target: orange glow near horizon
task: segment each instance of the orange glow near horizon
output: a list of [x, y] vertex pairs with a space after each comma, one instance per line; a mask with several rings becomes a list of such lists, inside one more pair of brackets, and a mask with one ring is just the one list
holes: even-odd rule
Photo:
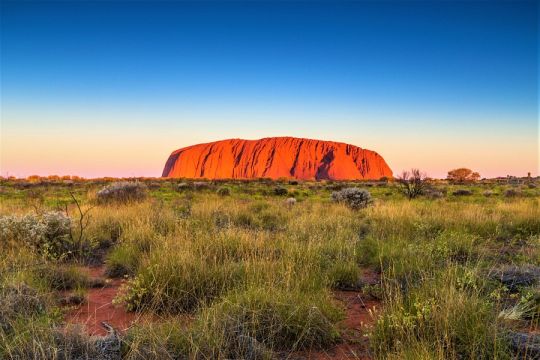
[[[200, 131], [190, 136], [174, 130], [163, 135], [159, 129], [145, 129], [136, 131], [125, 132], [119, 137], [112, 133], [101, 135], [89, 131], [82, 137], [68, 135], [61, 131], [51, 131], [47, 134], [30, 132], [2, 135], [0, 174], [4, 176], [26, 177], [30, 175], [75, 175], [87, 178], [104, 177], [159, 177], [170, 153], [179, 148], [195, 144], [229, 138], [242, 138], [255, 139], [267, 136], [259, 131], [251, 136], [224, 131], [221, 138], [205, 135]], [[402, 136], [395, 134], [382, 137], [375, 134], [367, 134], [363, 136], [341, 136], [330, 139], [324, 134], [315, 133], [301, 134], [297, 131], [292, 134], [276, 134], [345, 142], [378, 152], [386, 161], [396, 176], [404, 169], [415, 167], [422, 169], [431, 177], [444, 178], [448, 170], [460, 167], [467, 167], [479, 172], [482, 177], [512, 176], [527, 176], [528, 171], [534, 176], [538, 176], [538, 144], [533, 138], [520, 140], [506, 138], [506, 144], [495, 139], [482, 139], [462, 138], [458, 144], [451, 138], [423, 139], [419, 136], [407, 136], [407, 143], [402, 142]], [[493, 142], [501, 144], [493, 148]]]

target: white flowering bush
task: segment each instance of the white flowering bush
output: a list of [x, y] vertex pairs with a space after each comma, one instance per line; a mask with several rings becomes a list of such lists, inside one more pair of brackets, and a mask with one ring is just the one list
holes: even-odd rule
[[143, 183], [135, 182], [115, 182], [105, 187], [96, 193], [98, 203], [102, 204], [109, 203], [122, 203], [145, 200], [146, 196], [147, 187]]
[[336, 202], [346, 204], [350, 209], [356, 210], [364, 208], [368, 206], [372, 202], [372, 198], [370, 193], [365, 189], [353, 188], [346, 188], [339, 191], [334, 191], [332, 194], [332, 200]]
[[286, 206], [290, 208], [294, 206], [297, 202], [297, 200], [293, 197], [289, 197], [291, 198], [287, 198], [285, 201]]
[[59, 259], [68, 256], [72, 253], [74, 245], [71, 239], [71, 219], [62, 212], [51, 211], [40, 215], [28, 214], [21, 216], [14, 215], [0, 216], [0, 246], [13, 245], [19, 243], [23, 243], [33, 248], [39, 253], [49, 259]]

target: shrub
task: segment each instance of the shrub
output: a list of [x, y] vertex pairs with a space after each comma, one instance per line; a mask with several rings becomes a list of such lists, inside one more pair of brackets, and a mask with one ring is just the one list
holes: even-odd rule
[[51, 259], [59, 259], [68, 257], [74, 253], [75, 246], [71, 238], [71, 219], [63, 213], [54, 211], [45, 213], [40, 216], [29, 214], [22, 216], [4, 216], [0, 217], [0, 245], [14, 245], [23, 243], [29, 246], [45, 257]]
[[290, 208], [292, 208], [297, 202], [297, 200], [295, 198], [291, 197], [292, 198], [287, 198], [285, 201], [286, 206]]
[[154, 323], [150, 322], [146, 324], [130, 328], [126, 335], [122, 340], [126, 346], [126, 350], [123, 355], [122, 359], [129, 360], [164, 359], [189, 359], [191, 348], [190, 332], [182, 326], [179, 326], [178, 322], [174, 318], [170, 320], [162, 320]]
[[11, 332], [13, 324], [18, 318], [28, 320], [30, 317], [44, 313], [46, 308], [46, 304], [44, 298], [34, 289], [21, 282], [20, 284], [14, 285], [9, 284], [0, 287], [0, 330], [7, 332]]
[[423, 194], [427, 185], [427, 175], [419, 170], [414, 168], [409, 171], [403, 171], [396, 179], [400, 187], [400, 191], [404, 194], [410, 199], [414, 199], [418, 196]]
[[148, 188], [149, 189], [157, 189], [161, 188], [161, 184], [158, 182], [153, 181], [151, 182], [147, 182], [146, 185]]
[[507, 197], [515, 197], [519, 195], [519, 191], [515, 189], [511, 188], [504, 190], [504, 196]]
[[451, 193], [455, 196], [469, 196], [473, 194], [471, 190], [467, 189], [458, 189]]
[[191, 189], [192, 187], [189, 183], [185, 182], [180, 182], [176, 187], [177, 190], [180, 191], [185, 191]]
[[91, 234], [92, 241], [96, 243], [103, 248], [106, 248], [112, 245], [118, 241], [122, 235], [123, 229], [121, 214], [110, 214], [106, 213], [105, 215], [92, 218], [92, 220], [89, 224], [88, 233]]
[[64, 332], [57, 331], [54, 335], [54, 345], [59, 350], [58, 359], [94, 359], [121, 360], [121, 348], [122, 342], [119, 335], [115, 332], [109, 330], [109, 334], [105, 336], [89, 336], [84, 332], [82, 326], [69, 326]]
[[135, 182], [117, 182], [109, 185], [97, 192], [96, 196], [99, 204], [118, 203], [126, 203], [140, 201], [146, 198], [147, 187], [143, 183]]
[[211, 214], [212, 219], [214, 226], [218, 229], [222, 229], [227, 228], [230, 226], [231, 222], [230, 214], [226, 212], [219, 210], [213, 210]]
[[277, 350], [293, 350], [315, 348], [324, 348], [330, 346], [339, 340], [339, 333], [334, 324], [341, 316], [340, 312], [324, 294], [315, 296], [302, 293], [278, 290], [273, 290], [271, 294], [265, 289], [251, 289], [243, 293], [230, 295], [203, 312], [198, 318], [195, 327], [196, 333], [203, 334], [204, 343], [208, 349], [202, 347], [201, 351], [209, 358], [246, 358], [255, 348], [264, 354], [264, 349]]
[[87, 335], [82, 326], [78, 325], [69, 326], [64, 329], [52, 329], [39, 324], [33, 324], [29, 332], [23, 336], [15, 337], [8, 350], [9, 358], [14, 359], [53, 359], [57, 360], [72, 359], [121, 360], [121, 339], [115, 332], [106, 336], [91, 336]]
[[196, 190], [205, 190], [210, 188], [210, 184], [209, 184], [205, 182], [194, 182], [193, 184], [193, 188]]
[[90, 283], [89, 277], [74, 266], [64, 266], [51, 265], [37, 272], [48, 284], [52, 289], [59, 290], [69, 290], [88, 286]]
[[478, 290], [465, 286], [470, 282], [465, 275], [460, 273], [458, 268], [452, 267], [434, 277], [419, 285], [409, 282], [401, 286], [407, 291], [396, 289], [386, 289], [387, 294], [392, 294], [392, 297], [386, 299], [384, 309], [377, 320], [371, 339], [376, 354], [383, 358], [393, 353], [401, 360], [404, 351], [421, 343], [431, 344], [432, 349], [439, 348], [442, 353], [440, 359], [486, 359], [505, 358], [505, 343], [502, 339], [502, 331], [497, 327], [496, 314], [492, 309], [492, 305], [481, 297]]
[[251, 209], [249, 210], [240, 211], [232, 218], [233, 224], [237, 226], [255, 230], [263, 230], [274, 231], [283, 230], [286, 226], [287, 219], [282, 212], [271, 209], [266, 209], [258, 211]]
[[437, 199], [445, 197], [444, 196], [443, 192], [440, 191], [436, 189], [427, 189], [424, 191], [424, 195], [429, 198], [433, 199]]
[[278, 196], [284, 196], [288, 194], [288, 190], [286, 188], [279, 186], [274, 188], [274, 194]]
[[330, 181], [325, 184], [325, 188], [332, 191], [339, 191], [345, 188], [345, 186], [342, 182], [334, 183], [331, 181]]
[[134, 275], [138, 267], [140, 261], [141, 253], [130, 244], [121, 244], [120, 246], [116, 247], [109, 253], [105, 262], [106, 264], [106, 274], [110, 277], [120, 277], [128, 275]]
[[346, 188], [339, 191], [332, 192], [332, 200], [347, 205], [350, 209], [356, 210], [364, 208], [368, 206], [372, 202], [372, 198], [370, 192], [364, 189], [354, 188]]
[[217, 195], [222, 196], [229, 196], [231, 193], [230, 189], [226, 187], [222, 187], [217, 190]]
[[339, 262], [330, 268], [329, 274], [329, 278], [330, 286], [335, 289], [342, 290], [351, 290], [358, 289], [360, 282], [358, 265], [353, 262], [348, 263], [344, 262]]

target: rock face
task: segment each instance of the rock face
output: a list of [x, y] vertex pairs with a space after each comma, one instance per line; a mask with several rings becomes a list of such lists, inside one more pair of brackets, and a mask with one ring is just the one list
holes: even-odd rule
[[165, 165], [162, 176], [177, 178], [238, 179], [271, 178], [293, 178], [305, 180], [345, 180], [378, 179], [382, 177], [392, 177], [392, 171], [381, 156], [375, 152], [344, 143], [288, 137], [274, 137], [254, 140], [231, 139], [190, 146], [174, 151], [169, 157]]

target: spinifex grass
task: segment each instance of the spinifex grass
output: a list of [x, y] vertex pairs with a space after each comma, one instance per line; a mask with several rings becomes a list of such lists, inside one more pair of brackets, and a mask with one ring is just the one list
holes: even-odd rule
[[[128, 309], [152, 316], [153, 322], [136, 324], [123, 338], [123, 357], [127, 359], [172, 358], [267, 358], [278, 352], [285, 354], [306, 349], [327, 349], [343, 339], [338, 321], [344, 317], [343, 305], [331, 295], [335, 289], [353, 289], [361, 285], [360, 275], [366, 268], [381, 275], [381, 285], [376, 288], [382, 302], [372, 325], [361, 331], [369, 336], [372, 357], [394, 359], [503, 359], [512, 357], [504, 333], [513, 326], [503, 310], [533, 304], [534, 285], [515, 294], [487, 276], [492, 268], [506, 264], [540, 264], [540, 191], [533, 187], [522, 188], [513, 197], [505, 197], [506, 186], [490, 183], [464, 185], [434, 184], [441, 196], [406, 200], [392, 183], [313, 183], [307, 182], [235, 181], [201, 185], [178, 186], [177, 182], [149, 180], [146, 200], [96, 204], [95, 195], [107, 182], [81, 182], [68, 186], [23, 185], [5, 181], [0, 216], [69, 209], [73, 226], [77, 225], [76, 208], [70, 201], [70, 191], [77, 196], [84, 208], [94, 205], [84, 234], [93, 261], [103, 261], [110, 276], [127, 276], [128, 281], [116, 300]], [[41, 311], [32, 311], [24, 318], [13, 312], [5, 312], [2, 321], [7, 325], [0, 329], [0, 359], [23, 354], [37, 359], [80, 354], [94, 356], [95, 347], [83, 332], [69, 328], [67, 336], [57, 333], [63, 321], [58, 303], [59, 289], [84, 288], [86, 279], [75, 269], [90, 261], [82, 255], [57, 261], [15, 239], [5, 239], [1, 245], [0, 284], [4, 290], [16, 284], [28, 291], [11, 293], [2, 301], [15, 302], [33, 293], [43, 304]], [[332, 191], [356, 186], [368, 189], [373, 200], [366, 209], [353, 210], [330, 199]], [[539, 317], [530, 311], [513, 312], [522, 326], [532, 326]], [[473, 195], [455, 197], [452, 193], [457, 188], [469, 188]], [[277, 187], [296, 197], [295, 204], [275, 192]], [[227, 196], [216, 189], [229, 188]]]

